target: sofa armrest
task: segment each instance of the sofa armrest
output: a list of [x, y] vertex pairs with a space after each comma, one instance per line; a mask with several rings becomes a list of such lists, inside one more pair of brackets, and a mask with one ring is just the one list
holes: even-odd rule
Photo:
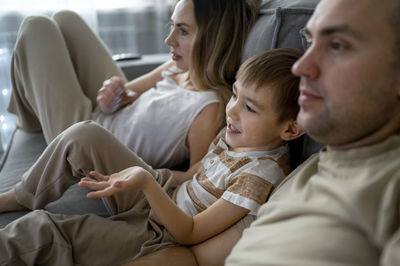
[[154, 69], [158, 66], [171, 59], [171, 54], [154, 54], [152, 55], [143, 55], [138, 59], [121, 61], [116, 64], [122, 69], [128, 80], [131, 80], [149, 72]]

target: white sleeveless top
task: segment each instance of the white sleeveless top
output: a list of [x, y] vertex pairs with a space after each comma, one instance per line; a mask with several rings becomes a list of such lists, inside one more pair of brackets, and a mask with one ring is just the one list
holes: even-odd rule
[[169, 75], [181, 72], [178, 68], [174, 67], [162, 72], [163, 79], [157, 83], [155, 88], [152, 88], [141, 94], [137, 100], [114, 113], [108, 115], [96, 108], [92, 115], [92, 120], [98, 122], [124, 144], [142, 158], [143, 160], [154, 168], [168, 168], [179, 164], [189, 159], [190, 153], [185, 141], [193, 120], [200, 112], [204, 108], [209, 104], [219, 102], [219, 99], [215, 92], [209, 91], [197, 91], [189, 90], [179, 87]]

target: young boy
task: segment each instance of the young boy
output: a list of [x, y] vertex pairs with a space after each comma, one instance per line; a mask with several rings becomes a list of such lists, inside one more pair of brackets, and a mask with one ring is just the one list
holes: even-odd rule
[[[302, 55], [299, 50], [283, 48], [260, 54], [246, 61], [239, 69], [231, 98], [226, 108], [227, 125], [211, 145], [205, 157], [185, 173], [151, 169], [138, 158], [133, 158], [130, 167], [111, 175], [102, 175], [100, 166], [94, 165], [90, 174], [92, 178], [83, 177], [78, 185], [94, 190], [87, 197], [103, 197], [114, 216], [107, 218], [88, 215], [65, 216], [36, 211], [16, 221], [0, 231], [0, 264], [24, 263], [28, 264], [43, 263], [110, 265], [121, 263], [169, 245], [184, 244], [197, 244], [227, 229], [247, 215], [256, 215], [258, 208], [264, 203], [275, 186], [279, 184], [289, 171], [288, 148], [286, 142], [296, 138], [302, 134], [295, 121], [299, 108], [297, 104], [298, 90], [298, 79], [291, 74], [291, 66]], [[38, 177], [25, 178], [8, 196], [14, 204], [33, 209], [43, 206], [50, 200], [56, 198], [53, 194], [61, 194], [72, 181], [78, 179], [71, 177], [54, 179], [49, 173]], [[72, 128], [55, 140], [54, 149], [61, 146], [68, 166], [68, 154], [76, 152], [73, 148], [68, 148], [71, 142], [66, 136], [76, 129]], [[38, 229], [31, 232], [26, 228], [29, 223], [36, 223]], [[101, 129], [95, 128], [96, 133]]]

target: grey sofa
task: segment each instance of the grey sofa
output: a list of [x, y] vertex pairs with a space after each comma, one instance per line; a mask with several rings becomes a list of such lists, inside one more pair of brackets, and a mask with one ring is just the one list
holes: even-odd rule
[[[315, 6], [319, 0], [266, 0], [263, 5], [258, 20], [254, 26], [248, 38], [244, 52], [243, 60], [262, 51], [279, 47], [290, 47], [303, 48], [301, 39], [298, 31], [304, 26], [312, 13]], [[8, 190], [14, 186], [20, 179], [22, 175], [35, 161], [40, 155], [46, 146], [42, 133], [29, 134], [17, 128], [14, 133], [11, 142], [0, 163], [0, 193]], [[75, 185], [68, 189], [60, 199], [47, 205], [45, 209], [57, 213], [71, 214], [94, 213], [101, 216], [110, 216], [100, 199], [87, 199], [85, 196], [88, 191]], [[318, 151], [322, 146], [305, 136], [291, 144], [292, 158], [292, 166], [295, 167], [313, 153]], [[146, 63], [146, 58], [143, 56], [143, 62], [134, 61], [121, 63], [121, 67], [130, 79], [156, 66], [160, 60], [149, 59], [151, 63]], [[14, 212], [10, 213], [5, 213], [0, 215], [0, 228], [3, 227], [11, 221], [25, 214], [27, 212]]]

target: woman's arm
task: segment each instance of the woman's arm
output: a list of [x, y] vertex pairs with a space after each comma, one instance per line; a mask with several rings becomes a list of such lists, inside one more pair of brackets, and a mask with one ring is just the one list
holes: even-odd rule
[[197, 116], [192, 123], [188, 133], [187, 140], [187, 144], [190, 150], [190, 168], [186, 172], [182, 171], [173, 171], [174, 177], [177, 181], [180, 184], [189, 179], [191, 179], [196, 172], [199, 167], [201, 160], [206, 154], [211, 143], [216, 136], [217, 132], [216, 119], [218, 112], [219, 103], [213, 103], [206, 106]]
[[125, 85], [126, 89], [133, 91], [139, 94], [140, 94], [149, 89], [155, 86], [157, 82], [162, 80], [162, 74], [161, 76], [162, 71], [163, 71], [171, 67], [175, 64], [172, 60], [170, 60], [159, 66], [150, 72], [139, 77], [133, 80], [126, 83]]
[[169, 68], [175, 64], [173, 61], [168, 61], [150, 72], [139, 77], [125, 84], [123, 80], [119, 77], [112, 77], [104, 82], [98, 93], [96, 100], [101, 110], [106, 113], [111, 113], [115, 111], [121, 107], [127, 104], [136, 100], [139, 95], [149, 89], [155, 86], [157, 82], [162, 80], [162, 71]]
[[198, 162], [191, 166], [186, 172], [182, 171], [172, 171], [173, 173], [173, 177], [179, 185], [186, 181], [193, 178], [194, 174], [196, 173], [199, 168], [201, 164], [201, 161], [198, 161]]
[[203, 158], [207, 152], [211, 142], [213, 141], [216, 136], [217, 132], [217, 124], [216, 117], [218, 117], [219, 107], [219, 103], [213, 103], [206, 106], [197, 116], [193, 121], [189, 130], [187, 138], [187, 144], [190, 150], [190, 164], [191, 166], [195, 164]]
[[78, 184], [98, 191], [88, 193], [88, 197], [104, 197], [109, 196], [118, 192], [137, 188], [141, 189], [144, 193], [150, 205], [164, 225], [175, 238], [179, 242], [186, 245], [199, 243], [223, 231], [246, 215], [250, 211], [222, 199], [218, 200], [204, 211], [193, 217], [183, 212], [167, 194], [163, 190], [149, 172], [139, 167], [132, 167], [110, 176], [104, 176], [95, 172], [91, 172], [92, 176], [100, 181], [95, 181], [85, 178]]

